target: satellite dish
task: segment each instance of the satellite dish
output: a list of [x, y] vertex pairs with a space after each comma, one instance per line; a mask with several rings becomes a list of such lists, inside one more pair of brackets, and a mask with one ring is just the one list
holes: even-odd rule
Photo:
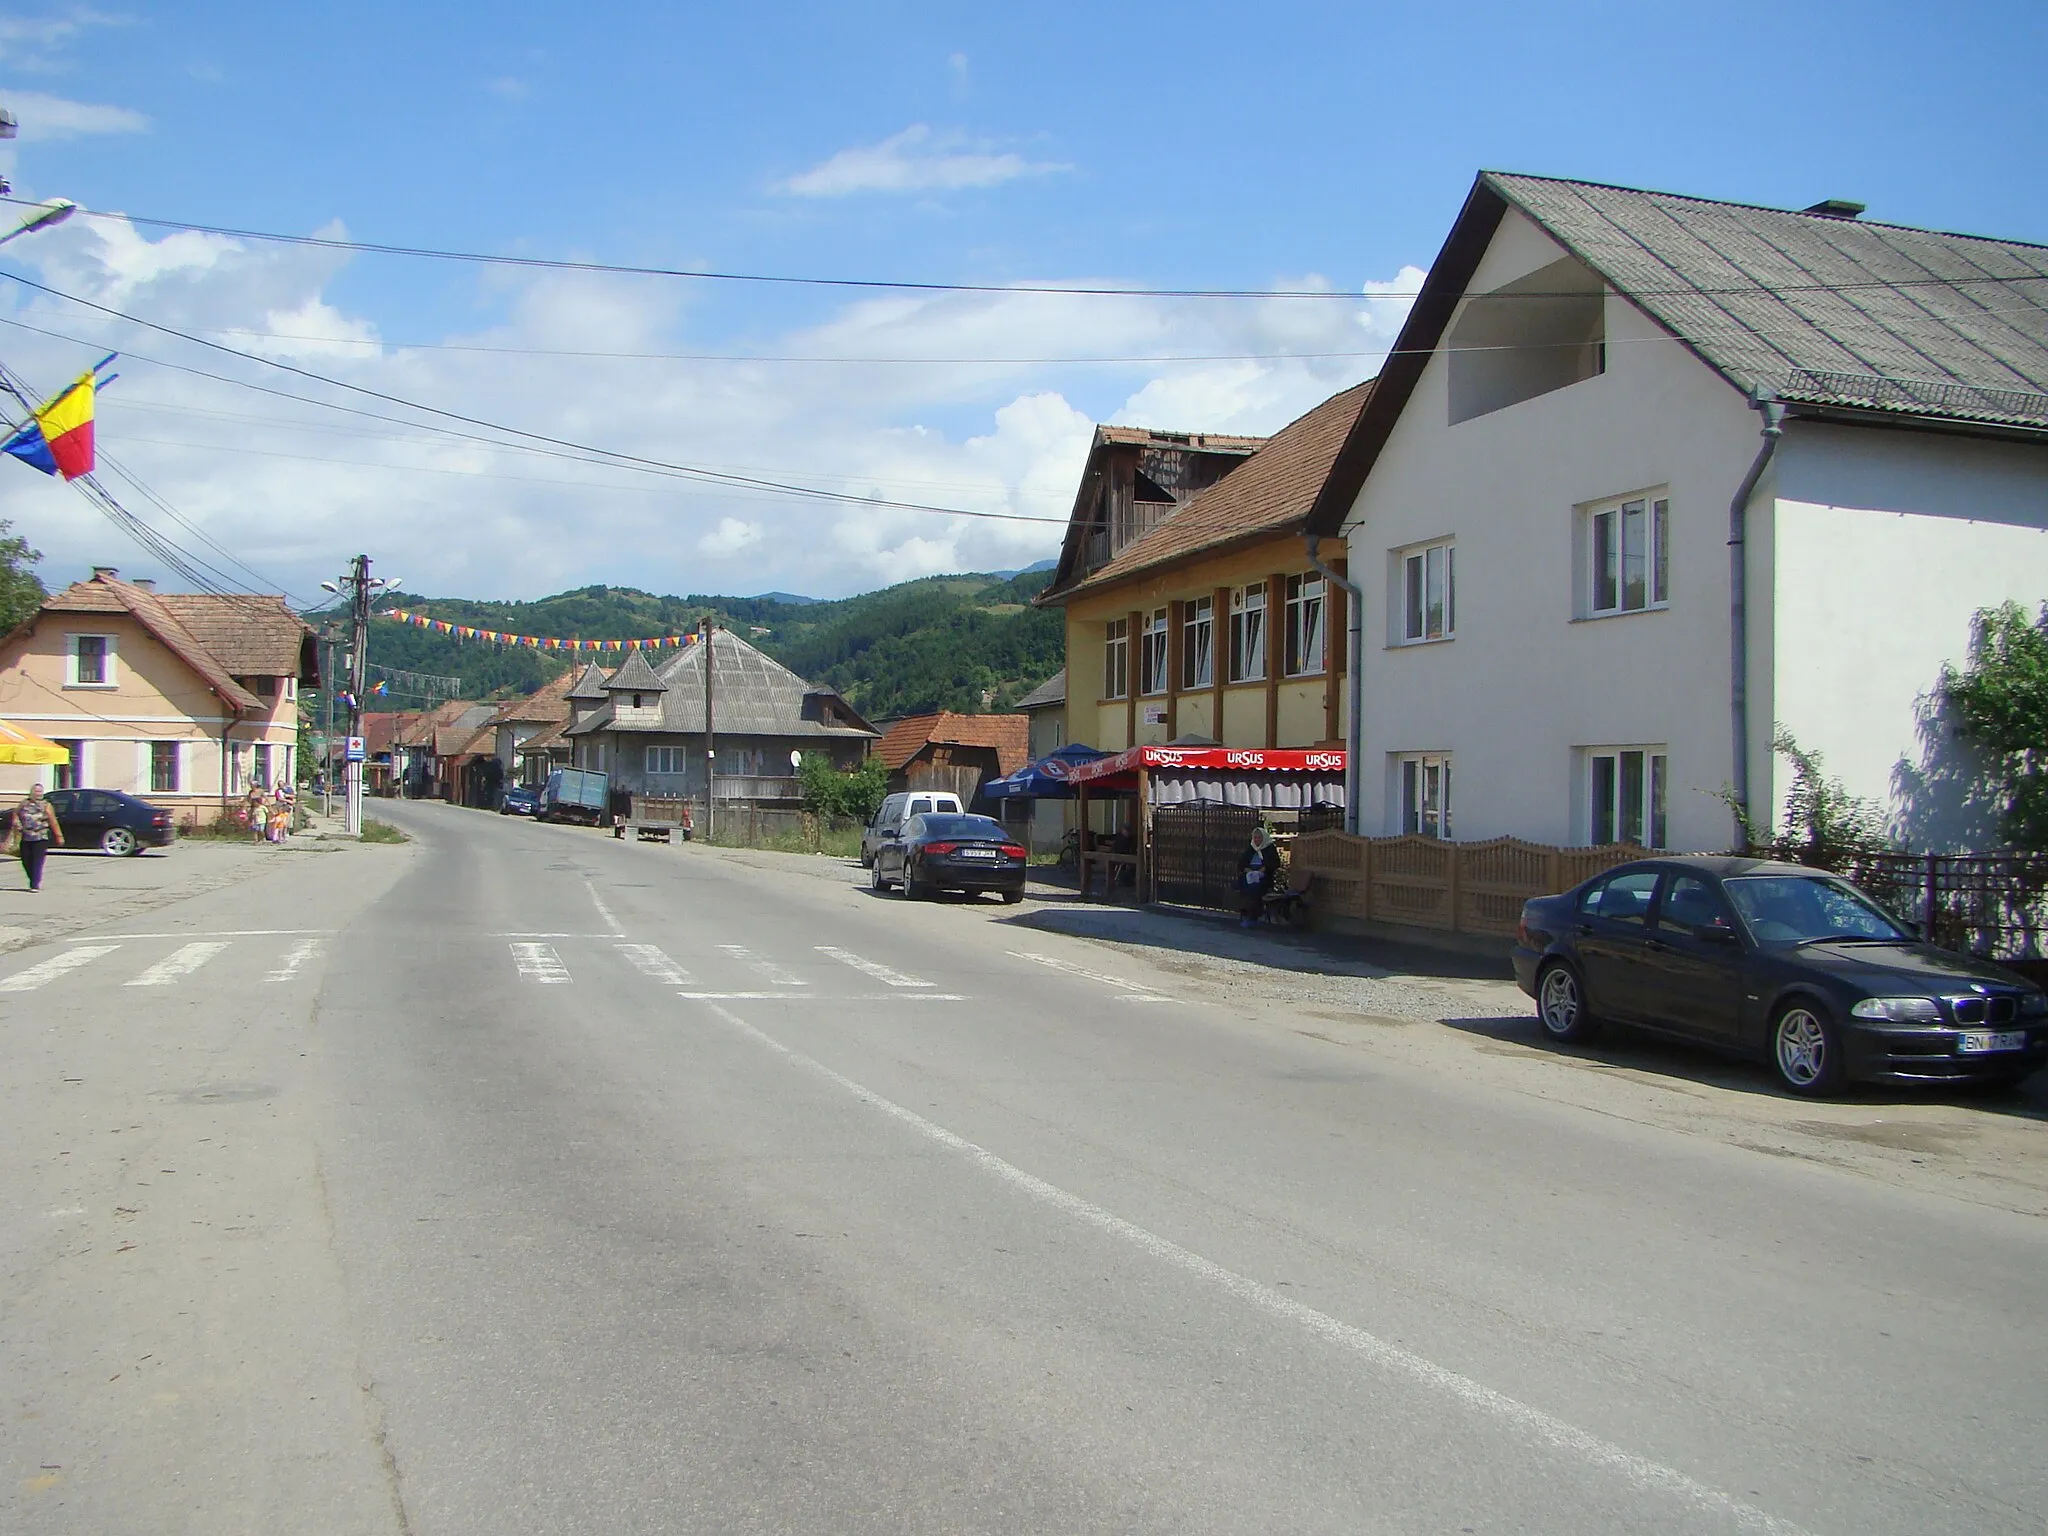
[[789, 755], [791, 765], [793, 769], [800, 768], [801, 764], [802, 754], [801, 750], [797, 749], [792, 749]]

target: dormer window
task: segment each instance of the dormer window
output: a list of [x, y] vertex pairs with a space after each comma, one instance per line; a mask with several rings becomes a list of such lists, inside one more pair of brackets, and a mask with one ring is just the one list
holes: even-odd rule
[[643, 696], [637, 692], [632, 695], [632, 708], [639, 709], [643, 707]]

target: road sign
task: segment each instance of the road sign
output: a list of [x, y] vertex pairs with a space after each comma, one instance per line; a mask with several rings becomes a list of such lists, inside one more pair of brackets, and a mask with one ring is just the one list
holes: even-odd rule
[[351, 763], [360, 763], [366, 760], [365, 739], [361, 736], [350, 736], [345, 738], [345, 746], [344, 761]]

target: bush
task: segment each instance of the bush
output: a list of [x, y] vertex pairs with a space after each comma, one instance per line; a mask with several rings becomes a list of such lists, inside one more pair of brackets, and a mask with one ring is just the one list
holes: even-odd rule
[[1851, 795], [1840, 780], [1826, 777], [1821, 754], [1804, 749], [1785, 726], [1779, 724], [1773, 733], [1772, 748], [1793, 765], [1793, 780], [1786, 798], [1784, 829], [1758, 837], [1753, 825], [1744, 829], [1752, 850], [1760, 855], [1830, 869], [1844, 868], [1862, 855], [1892, 851], [1896, 846], [1888, 831], [1886, 813], [1877, 803]]
[[879, 758], [869, 756], [853, 771], [840, 771], [822, 752], [806, 752], [800, 759], [798, 770], [805, 810], [825, 818], [854, 821], [864, 826], [873, 818], [887, 792], [887, 771]]
[[2034, 620], [2016, 602], [1979, 611], [1969, 662], [1961, 673], [1946, 669], [1939, 685], [1962, 736], [1982, 748], [1991, 760], [1998, 795], [2003, 804], [2005, 836], [2016, 850], [2048, 852], [2048, 603]]

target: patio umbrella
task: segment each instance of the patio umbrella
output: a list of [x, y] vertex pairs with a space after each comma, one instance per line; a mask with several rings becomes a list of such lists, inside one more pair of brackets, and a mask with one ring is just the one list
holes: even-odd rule
[[70, 750], [0, 718], [0, 764], [61, 765], [71, 761]]
[[984, 783], [982, 793], [992, 799], [1015, 797], [1056, 798], [1072, 798], [1074, 792], [1067, 779], [1071, 765], [1102, 757], [1104, 753], [1088, 746], [1074, 742], [1007, 776]]

